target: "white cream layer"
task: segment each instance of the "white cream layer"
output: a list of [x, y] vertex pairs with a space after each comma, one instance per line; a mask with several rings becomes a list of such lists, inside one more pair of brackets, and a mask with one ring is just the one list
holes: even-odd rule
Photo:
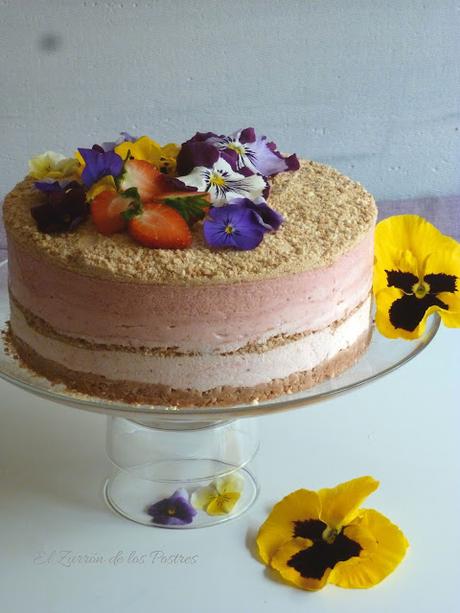
[[193, 389], [201, 392], [221, 386], [252, 387], [299, 372], [311, 370], [323, 362], [332, 359], [337, 353], [353, 344], [370, 327], [370, 308], [371, 302], [370, 297], [341, 324], [329, 326], [319, 331], [261, 353], [256, 352], [221, 354], [205, 354], [178, 356], [166, 356], [145, 355], [133, 352], [98, 350], [83, 348], [43, 335], [28, 325], [22, 313], [12, 304], [11, 317], [11, 328], [17, 336], [45, 359], [53, 361], [75, 371], [103, 376], [113, 381], [128, 381], [163, 385], [176, 389]]

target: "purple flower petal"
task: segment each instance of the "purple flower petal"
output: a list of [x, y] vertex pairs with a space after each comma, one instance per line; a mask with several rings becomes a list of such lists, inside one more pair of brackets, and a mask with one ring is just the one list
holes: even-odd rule
[[117, 177], [121, 174], [123, 167], [123, 161], [121, 157], [113, 151], [105, 151], [98, 145], [94, 145], [92, 149], [79, 148], [78, 150], [85, 161], [85, 166], [82, 173], [82, 179], [87, 189], [105, 175], [110, 175]]
[[161, 500], [145, 509], [147, 513], [152, 516], [152, 522], [163, 525], [183, 525], [190, 524], [197, 513], [196, 509], [189, 503], [187, 490], [181, 488], [175, 492], [169, 497]]
[[187, 143], [192, 142], [206, 142], [214, 138], [221, 138], [223, 137], [219, 137], [217, 134], [210, 132], [204, 132], [206, 133], [197, 132], [192, 138], [187, 141]]
[[40, 232], [51, 234], [72, 231], [89, 216], [89, 207], [86, 201], [86, 195], [83, 186], [76, 181], [72, 181], [62, 188], [43, 192], [46, 196], [46, 200], [43, 204], [35, 206], [31, 208], [31, 214], [35, 221]]
[[52, 192], [61, 191], [68, 185], [73, 181], [69, 180], [55, 180], [53, 181], [40, 181], [34, 182], [34, 186], [39, 190], [43, 192]]
[[250, 128], [243, 129], [239, 134], [239, 139], [237, 140], [243, 144], [245, 144], [251, 142], [251, 143], [255, 141], [256, 140], [256, 136], [254, 128]]
[[253, 211], [256, 215], [259, 222], [267, 231], [277, 231], [284, 221], [283, 216], [278, 212], [270, 207], [262, 198], [255, 202], [247, 198], [238, 198], [229, 202], [229, 206], [240, 206]]
[[127, 132], [120, 132], [120, 137], [115, 141], [103, 142], [101, 146], [105, 152], [114, 151], [115, 147], [124, 142], [134, 142], [139, 138], [132, 136]]
[[232, 248], [240, 250], [248, 250], [253, 249], [259, 245], [263, 239], [265, 230], [259, 222], [255, 213], [251, 210], [241, 206], [227, 206], [211, 209], [208, 216], [203, 225], [203, 230], [205, 239], [210, 246], [217, 248]]
[[285, 171], [299, 169], [299, 163], [295, 154], [285, 158], [281, 154], [276, 148], [276, 144], [267, 142], [267, 137], [263, 136], [258, 138], [254, 141], [247, 144], [248, 153], [248, 157], [251, 163], [258, 172], [264, 176], [272, 176]]
[[189, 174], [195, 167], [201, 166], [211, 168], [219, 157], [219, 151], [212, 145], [204, 142], [196, 141], [189, 141], [183, 144], [177, 158], [177, 174], [180, 176]]

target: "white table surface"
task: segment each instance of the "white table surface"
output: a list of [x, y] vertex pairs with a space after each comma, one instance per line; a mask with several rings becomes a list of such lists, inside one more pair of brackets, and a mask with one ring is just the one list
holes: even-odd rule
[[[460, 480], [458, 376], [460, 332], [441, 329], [431, 346], [417, 358], [398, 371], [355, 392], [315, 406], [259, 419], [262, 445], [259, 455], [260, 496], [253, 507], [238, 520], [212, 528], [177, 532], [141, 526], [118, 517], [106, 508], [100, 489], [110, 466], [104, 452], [105, 417], [49, 404], [0, 381], [0, 612], [5, 613], [104, 613], [133, 612], [242, 613], [292, 611], [374, 613], [447, 613], [459, 611]], [[318, 593], [304, 592], [273, 580], [253, 554], [255, 533], [272, 504], [294, 489], [325, 487], [367, 473], [381, 480], [381, 487], [366, 503], [386, 514], [404, 530], [412, 545], [400, 569], [372, 590], [344, 590], [330, 585]], [[149, 562], [153, 551], [194, 556], [195, 564]], [[95, 556], [104, 561], [80, 564], [78, 556]]]

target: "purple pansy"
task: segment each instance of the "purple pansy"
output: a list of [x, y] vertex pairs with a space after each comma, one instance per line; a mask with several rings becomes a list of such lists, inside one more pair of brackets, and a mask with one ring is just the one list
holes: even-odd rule
[[253, 249], [260, 244], [266, 231], [259, 221], [257, 214], [252, 210], [244, 206], [236, 205], [230, 205], [225, 207], [213, 208], [212, 207], [203, 225], [203, 231], [206, 242], [211, 246], [217, 248], [231, 248], [239, 250], [248, 250]]
[[228, 136], [217, 135], [213, 133], [198, 133], [186, 144], [199, 142], [214, 146], [220, 151], [231, 152], [236, 154], [236, 163], [235, 170], [241, 171], [242, 168], [247, 168], [253, 172], [258, 173], [266, 177], [272, 176], [284, 171], [297, 170], [299, 167], [299, 161], [295, 154], [285, 157], [278, 151], [275, 142], [269, 142], [266, 136], [257, 137], [254, 128], [247, 128], [236, 132]]
[[101, 178], [107, 175], [111, 175], [115, 178], [121, 174], [123, 167], [123, 160], [119, 155], [112, 151], [105, 151], [100, 145], [95, 145], [90, 149], [79, 148], [78, 150], [85, 162], [85, 166], [82, 173], [82, 179], [86, 187], [90, 187]]
[[152, 518], [152, 522], [163, 525], [176, 526], [190, 524], [197, 513], [196, 509], [190, 504], [188, 492], [183, 488], [175, 491], [172, 495], [157, 502], [148, 507], [146, 511]]
[[36, 222], [38, 230], [42, 232], [51, 234], [72, 231], [88, 217], [89, 213], [89, 207], [86, 201], [86, 196], [85, 191], [82, 185], [76, 181], [72, 181], [65, 186], [59, 189], [55, 189], [44, 192], [46, 196], [46, 200], [43, 204], [32, 207], [31, 212], [32, 216]]
[[278, 230], [284, 220], [283, 216], [278, 212], [270, 207], [264, 199], [260, 198], [255, 201], [250, 200], [246, 198], [233, 199], [229, 204], [231, 206], [240, 206], [253, 211], [257, 216], [259, 223], [268, 231], [274, 231]]

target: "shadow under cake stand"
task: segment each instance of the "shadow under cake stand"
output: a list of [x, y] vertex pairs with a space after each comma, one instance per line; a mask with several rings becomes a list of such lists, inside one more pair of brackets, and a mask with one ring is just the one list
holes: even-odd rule
[[[387, 340], [374, 329], [368, 350], [355, 365], [340, 375], [302, 392], [258, 403], [220, 407], [198, 407], [182, 408], [118, 402], [85, 395], [70, 391], [63, 385], [54, 384], [24, 367], [1, 343], [0, 358], [0, 377], [25, 391], [58, 404], [108, 415], [106, 450], [112, 464], [112, 473], [104, 485], [104, 496], [109, 508], [128, 519], [149, 526], [165, 527], [164, 523], [155, 523], [147, 512], [149, 506], [183, 488], [190, 494], [203, 487], [222, 482], [227, 477], [236, 475], [241, 487], [240, 498], [230, 513], [221, 515], [211, 515], [200, 509], [191, 523], [168, 527], [178, 529], [210, 526], [238, 517], [248, 509], [256, 499], [259, 489], [254, 466], [259, 445], [256, 417], [303, 407], [327, 400], [371, 382], [397, 369], [419, 354], [433, 339], [439, 327], [439, 317], [435, 315], [429, 319], [424, 335], [415, 341]], [[4, 330], [9, 319], [9, 309], [6, 261], [0, 264], [0, 315]]]

